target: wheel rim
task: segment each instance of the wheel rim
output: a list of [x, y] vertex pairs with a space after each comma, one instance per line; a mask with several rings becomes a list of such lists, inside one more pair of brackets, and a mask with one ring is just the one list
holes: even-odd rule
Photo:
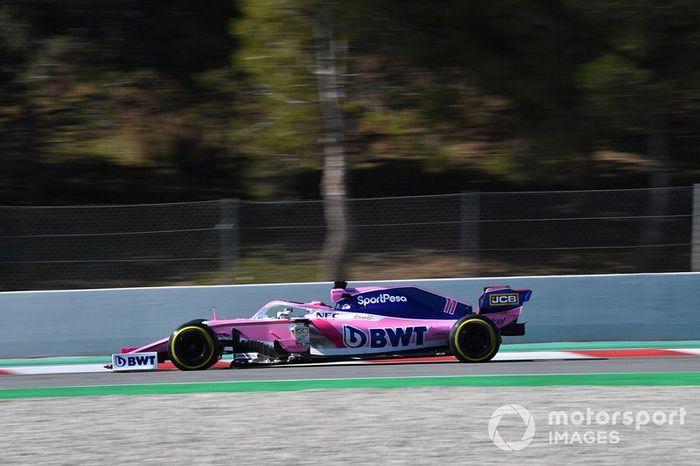
[[172, 350], [178, 361], [182, 364], [191, 368], [197, 368], [205, 365], [212, 355], [213, 349], [211, 345], [210, 339], [205, 330], [197, 327], [183, 329], [176, 335], [172, 344]]
[[473, 322], [465, 327], [458, 337], [459, 348], [467, 356], [474, 359], [479, 359], [487, 356], [493, 350], [493, 338], [489, 328], [480, 322]]

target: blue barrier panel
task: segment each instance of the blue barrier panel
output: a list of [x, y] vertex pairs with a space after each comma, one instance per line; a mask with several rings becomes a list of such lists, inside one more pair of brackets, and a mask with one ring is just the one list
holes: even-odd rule
[[[0, 310], [3, 332], [0, 342], [0, 357], [11, 357], [109, 354], [124, 346], [137, 346], [166, 336], [179, 324], [192, 319], [211, 317], [209, 307], [216, 306], [220, 317], [250, 317], [264, 302], [280, 298], [298, 301], [322, 300], [329, 302], [330, 283], [303, 283], [298, 284], [246, 285], [203, 287], [176, 287], [0, 293]], [[617, 340], [669, 340], [698, 339], [700, 335], [700, 273], [671, 273], [667, 274], [649, 274], [410, 280], [398, 282], [351, 282], [351, 286], [378, 284], [412, 284], [460, 299], [475, 305], [484, 286], [507, 284], [515, 288], [532, 288], [533, 294], [520, 321], [527, 321], [527, 335], [520, 337], [506, 337], [505, 342], [596, 341]]]

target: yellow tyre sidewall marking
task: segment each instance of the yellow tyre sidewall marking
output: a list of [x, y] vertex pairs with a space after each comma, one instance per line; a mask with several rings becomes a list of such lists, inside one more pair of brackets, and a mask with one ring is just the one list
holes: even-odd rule
[[[454, 335], [454, 343], [457, 350], [464, 358], [468, 360], [473, 362], [477, 362], [481, 361], [485, 359], [489, 356], [495, 347], [496, 335], [491, 325], [483, 320], [479, 319], [468, 319], [461, 323]], [[472, 324], [472, 323], [481, 325], [486, 327], [491, 337], [492, 344], [492, 348], [484, 357], [480, 358], [472, 358], [466, 355], [461, 348], [459, 342], [459, 336], [461, 333], [463, 327], [468, 324]]]
[[[176, 362], [184, 367], [191, 369], [197, 369], [206, 365], [207, 363], [213, 355], [214, 351], [214, 344], [213, 340], [211, 336], [204, 328], [196, 326], [188, 326], [180, 329], [176, 330], [171, 340], [170, 347], [170, 351], [171, 355]], [[180, 333], [181, 333], [187, 330], [194, 330], [198, 331], [204, 335], [209, 345], [210, 350], [208, 355], [205, 359], [203, 363], [195, 366], [193, 366], [183, 363], [177, 356], [174, 345]]]

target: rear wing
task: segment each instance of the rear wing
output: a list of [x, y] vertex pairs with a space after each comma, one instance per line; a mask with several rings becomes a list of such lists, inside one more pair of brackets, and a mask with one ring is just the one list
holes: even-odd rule
[[531, 297], [532, 290], [528, 289], [512, 289], [507, 285], [501, 285], [499, 286], [492, 286], [484, 288], [484, 292], [479, 299], [479, 305], [477, 313], [484, 314], [514, 310], [523, 306]]

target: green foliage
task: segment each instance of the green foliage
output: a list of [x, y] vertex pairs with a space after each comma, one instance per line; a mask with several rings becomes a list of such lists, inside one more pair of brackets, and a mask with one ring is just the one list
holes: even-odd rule
[[251, 156], [252, 164], [248, 188], [254, 197], [272, 197], [284, 195], [285, 180], [301, 170], [319, 167], [320, 161], [318, 140], [321, 136], [319, 110], [314, 72], [313, 35], [311, 20], [311, 2], [289, 0], [242, 1], [242, 19], [232, 24], [232, 32], [241, 44], [234, 58], [235, 66], [244, 72], [246, 87], [243, 99], [243, 117], [234, 121], [234, 136], [241, 149]]
[[[10, 202], [53, 200], [53, 192], [68, 189], [55, 166], [69, 171], [85, 161], [99, 161], [106, 169], [78, 192], [128, 184], [128, 180], [114, 178], [122, 167], [134, 167], [168, 178], [166, 191], [191, 193], [192, 197], [238, 196], [260, 198], [317, 197], [319, 188], [308, 186], [322, 167], [321, 146], [323, 131], [315, 73], [314, 24], [320, 4], [311, 0], [212, 0], [204, 7], [188, 0], [152, 1], [27, 0], [0, 4], [0, 156], [6, 168], [0, 178], [0, 196]], [[693, 159], [700, 120], [700, 3], [692, 1], [613, 0], [600, 3], [582, 0], [506, 1], [499, 2], [446, 0], [435, 4], [421, 0], [330, 2], [335, 36], [347, 46], [347, 56], [340, 57], [346, 150], [352, 167], [363, 169], [420, 162], [425, 172], [449, 171], [455, 167], [473, 170], [474, 178], [507, 180], [519, 185], [538, 184], [545, 178], [564, 185], [588, 177], [591, 154], [598, 149], [614, 153], [630, 143], [638, 152], [649, 132], [667, 138], [671, 164], [677, 158]]]
[[638, 129], [643, 125], [645, 119], [653, 107], [653, 77], [650, 71], [641, 68], [631, 61], [617, 55], [609, 54], [600, 57], [582, 66], [578, 75], [579, 86], [587, 97], [589, 106], [588, 110], [593, 115], [619, 126]]
[[[65, 166], [76, 165], [83, 160], [103, 160], [109, 164], [145, 167], [164, 173], [176, 173], [185, 184], [198, 183], [212, 161], [226, 176], [229, 185], [233, 180], [221, 155], [230, 149], [226, 136], [234, 102], [231, 86], [230, 55], [234, 42], [228, 31], [228, 23], [238, 12], [228, 0], [214, 0], [205, 10], [182, 0], [171, 2], [92, 2], [84, 0], [52, 1], [31, 0], [0, 7], [1, 34], [0, 47], [3, 51], [2, 98], [0, 102], [0, 154], [5, 165], [13, 166], [6, 179], [25, 179], [22, 188], [7, 188], [6, 197], [44, 202], [45, 193], [53, 184], [67, 197], [74, 196], [60, 174]], [[113, 179], [119, 170], [103, 169], [97, 179], [87, 180], [96, 191], [108, 185], [119, 185], [128, 180]], [[229, 81], [219, 80], [214, 89], [205, 76], [218, 69]]]

